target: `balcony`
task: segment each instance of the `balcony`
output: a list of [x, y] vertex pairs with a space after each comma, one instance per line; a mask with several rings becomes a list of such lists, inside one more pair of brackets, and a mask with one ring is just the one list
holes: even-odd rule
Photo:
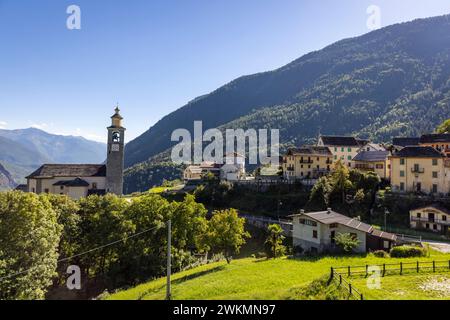
[[425, 170], [424, 168], [419, 168], [415, 167], [417, 168], [411, 168], [411, 172], [417, 174], [422, 174], [426, 171]]
[[410, 217], [411, 221], [417, 222], [430, 223], [443, 225], [450, 226], [450, 221], [446, 220], [442, 220], [433, 218], [420, 217], [422, 218], [416, 217]]
[[298, 163], [303, 164], [312, 164], [313, 162], [313, 160], [300, 160], [300, 162]]
[[373, 171], [375, 170], [375, 166], [366, 165], [356, 164], [355, 169], [363, 171]]
[[294, 167], [289, 167], [285, 170], [292, 172], [295, 171]]

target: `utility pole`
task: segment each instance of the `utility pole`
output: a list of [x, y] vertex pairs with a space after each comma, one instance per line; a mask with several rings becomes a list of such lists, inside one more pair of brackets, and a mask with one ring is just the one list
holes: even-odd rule
[[167, 277], [166, 300], [171, 300], [171, 221], [170, 219], [167, 223], [168, 232], [167, 249]]
[[385, 209], [384, 218], [384, 229], [387, 233], [387, 215], [388, 215], [391, 213], [387, 210], [389, 209]]

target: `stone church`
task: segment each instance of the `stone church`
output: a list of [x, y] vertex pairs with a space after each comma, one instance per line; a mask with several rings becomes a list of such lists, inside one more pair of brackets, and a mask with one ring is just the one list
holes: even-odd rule
[[78, 199], [93, 194], [102, 195], [108, 193], [119, 195], [123, 194], [124, 147], [124, 139], [125, 129], [122, 125], [123, 118], [120, 114], [120, 109], [116, 106], [115, 113], [111, 118], [113, 123], [108, 127], [107, 156], [106, 164], [45, 164], [27, 177], [27, 191], [35, 193], [48, 193], [66, 195], [74, 199]]

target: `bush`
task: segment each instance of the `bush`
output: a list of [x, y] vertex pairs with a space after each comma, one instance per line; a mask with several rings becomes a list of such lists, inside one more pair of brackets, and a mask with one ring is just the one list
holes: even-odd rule
[[395, 247], [391, 249], [390, 254], [391, 257], [396, 258], [420, 257], [423, 257], [427, 255], [427, 250], [423, 248], [410, 246], [398, 246], [400, 247]]
[[256, 258], [260, 259], [262, 258], [266, 258], [267, 256], [265, 252], [259, 252], [256, 254]]
[[388, 258], [389, 256], [389, 255], [386, 251], [380, 250], [376, 250], [378, 251], [374, 251], [373, 254], [375, 257], [382, 258]]

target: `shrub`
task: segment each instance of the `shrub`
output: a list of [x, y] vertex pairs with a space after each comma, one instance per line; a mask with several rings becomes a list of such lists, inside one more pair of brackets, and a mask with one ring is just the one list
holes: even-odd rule
[[260, 259], [262, 258], [266, 258], [267, 256], [265, 252], [259, 252], [256, 254], [256, 258]]
[[378, 251], [374, 251], [373, 254], [375, 257], [384, 258], [388, 258], [389, 256], [389, 255], [386, 251], [380, 250], [376, 250]]
[[427, 255], [427, 250], [423, 248], [410, 246], [399, 246], [391, 249], [390, 254], [391, 257], [396, 258], [421, 257], [423, 257]]

